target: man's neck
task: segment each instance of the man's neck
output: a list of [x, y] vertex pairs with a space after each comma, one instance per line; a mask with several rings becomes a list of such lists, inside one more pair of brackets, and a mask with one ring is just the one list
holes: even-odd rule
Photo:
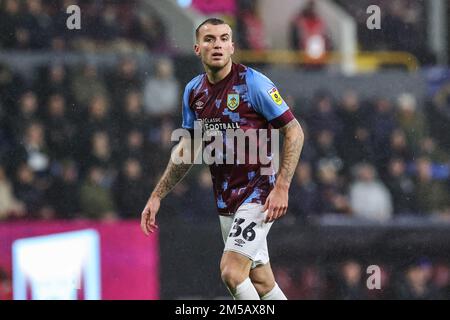
[[215, 84], [219, 82], [225, 78], [231, 71], [232, 67], [232, 62], [230, 59], [229, 63], [222, 68], [218, 70], [214, 70], [210, 68], [206, 67], [205, 68], [208, 80], [211, 84]]

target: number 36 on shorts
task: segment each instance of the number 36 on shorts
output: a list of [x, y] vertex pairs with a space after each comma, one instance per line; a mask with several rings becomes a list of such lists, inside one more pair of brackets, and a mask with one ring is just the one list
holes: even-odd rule
[[257, 226], [255, 222], [252, 222], [246, 226], [245, 225], [245, 219], [241, 218], [235, 218], [232, 227], [232, 231], [235, 230], [235, 231], [230, 233], [228, 237], [239, 237], [242, 233], [242, 236], [245, 240], [250, 241], [254, 240], [256, 236], [256, 232], [253, 227]]

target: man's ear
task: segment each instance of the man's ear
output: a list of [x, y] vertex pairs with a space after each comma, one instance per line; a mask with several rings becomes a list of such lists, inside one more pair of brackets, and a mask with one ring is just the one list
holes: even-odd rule
[[194, 51], [196, 55], [196, 56], [200, 57], [200, 46], [198, 44], [194, 44]]

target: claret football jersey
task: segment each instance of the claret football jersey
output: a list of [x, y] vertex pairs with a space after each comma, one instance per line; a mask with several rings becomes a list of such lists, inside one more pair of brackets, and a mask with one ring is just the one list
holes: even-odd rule
[[[187, 84], [184, 92], [182, 104], [183, 128], [191, 130], [195, 128], [195, 121], [201, 124], [203, 135], [231, 130], [241, 130], [245, 132], [251, 129], [266, 129], [268, 133], [268, 144], [270, 140], [270, 129], [277, 129], [290, 122], [294, 117], [289, 108], [280, 95], [274, 84], [263, 74], [249, 67], [233, 63], [231, 72], [217, 84], [210, 84], [205, 73], [196, 77]], [[232, 215], [243, 203], [255, 203], [264, 204], [269, 193], [275, 184], [276, 174], [261, 174], [262, 164], [248, 161], [241, 163], [237, 160], [231, 164], [224, 162], [209, 165], [211, 173], [217, 209], [221, 215]], [[270, 146], [266, 147], [270, 156]], [[248, 160], [248, 153], [244, 159]], [[210, 137], [212, 142], [215, 137]], [[228, 148], [224, 148], [224, 154]], [[249, 150], [248, 145], [245, 150]]]

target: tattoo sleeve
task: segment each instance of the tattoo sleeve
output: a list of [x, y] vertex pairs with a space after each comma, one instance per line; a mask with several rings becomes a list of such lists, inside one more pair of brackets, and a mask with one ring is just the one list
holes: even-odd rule
[[[175, 187], [177, 183], [181, 181], [193, 165], [193, 162], [187, 163], [176, 164], [172, 161], [172, 157], [171, 157], [167, 166], [163, 174], [151, 195], [155, 195], [162, 199], [171, 191], [173, 187]], [[175, 152], [180, 152], [180, 150], [176, 150]]]
[[284, 140], [282, 152], [281, 157], [281, 162], [280, 169], [278, 173], [278, 179], [287, 183], [290, 184], [291, 181], [297, 166], [301, 151], [303, 147], [304, 139], [303, 132], [300, 125], [297, 120], [294, 119], [284, 126], [280, 130], [284, 136]]

